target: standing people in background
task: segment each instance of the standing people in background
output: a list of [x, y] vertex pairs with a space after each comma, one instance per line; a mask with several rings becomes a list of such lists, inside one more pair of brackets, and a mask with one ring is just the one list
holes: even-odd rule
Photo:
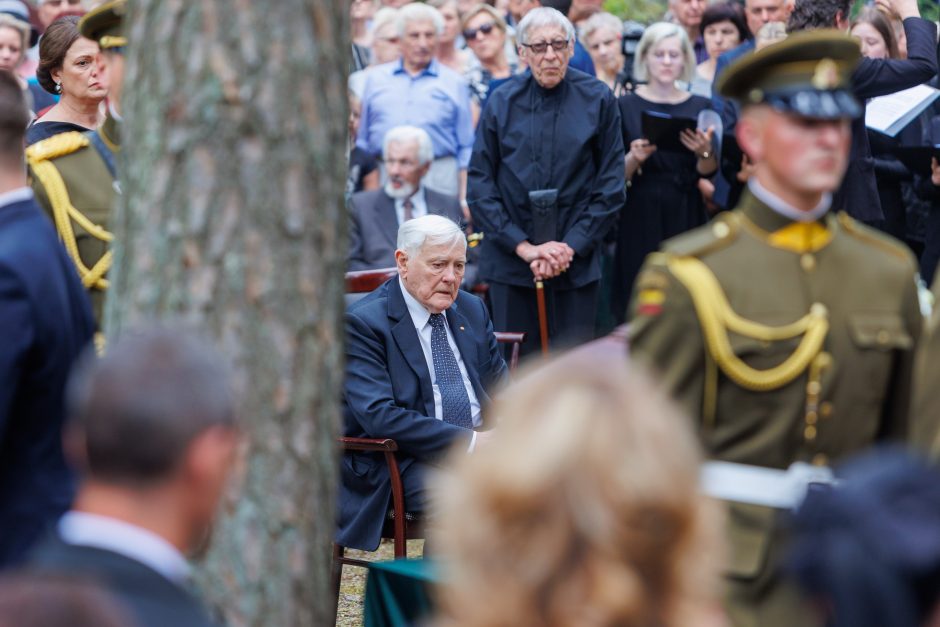
[[384, 7], [375, 13], [372, 22], [370, 62], [368, 67], [351, 73], [348, 80], [348, 88], [357, 98], [361, 107], [361, 100], [365, 87], [367, 72], [377, 66], [395, 61], [400, 57], [400, 41], [397, 30], [397, 9]]
[[33, 100], [27, 81], [18, 75], [18, 69], [25, 59], [30, 35], [30, 27], [28, 23], [20, 20], [6, 12], [0, 11], [0, 71], [8, 71], [16, 77], [27, 99], [27, 106], [31, 113], [35, 111]]
[[578, 31], [590, 17], [598, 13], [603, 12], [603, 0], [572, 0], [571, 5], [567, 16]]
[[704, 11], [701, 24], [703, 38], [708, 59], [697, 64], [694, 78], [690, 87], [690, 92], [710, 99], [712, 94], [712, 86], [719, 56], [752, 37], [739, 7], [729, 2], [721, 2], [710, 6]]
[[580, 32], [580, 36], [591, 57], [597, 72], [597, 77], [613, 91], [614, 95], [619, 97], [624, 91], [624, 78], [623, 74], [625, 59], [622, 48], [623, 30], [623, 24], [620, 19], [609, 13], [599, 12], [594, 14], [583, 23]]
[[88, 298], [50, 223], [33, 200], [23, 167], [24, 133], [29, 117], [20, 85], [10, 73], [0, 71], [0, 530], [0, 569], [13, 566], [69, 506], [74, 495], [74, 476], [67, 466], [62, 447], [62, 428], [65, 418], [65, 381], [75, 359], [92, 341], [94, 322]]
[[696, 64], [705, 61], [707, 57], [707, 53], [702, 35], [701, 22], [704, 12], [708, 4], [707, 0], [669, 0], [668, 5], [669, 10], [672, 14], [674, 22], [685, 30], [687, 36], [692, 45]]
[[[771, 22], [786, 22], [793, 7], [794, 0], [744, 0], [745, 17], [749, 31], [756, 36], [763, 26]], [[747, 172], [746, 156], [742, 163], [735, 164], [729, 169], [724, 166], [713, 179], [715, 188], [712, 201], [719, 209], [730, 209], [737, 205], [743, 186], [741, 172]], [[724, 135], [733, 134], [739, 112], [737, 103], [725, 99], [712, 88], [712, 108], [721, 116]], [[713, 88], [726, 67], [739, 58], [751, 53], [755, 50], [755, 41], [749, 38], [738, 46], [719, 56], [714, 76]]]
[[366, 68], [371, 62], [371, 47], [372, 41], [369, 27], [376, 10], [380, 7], [379, 0], [352, 0], [350, 4], [350, 35], [352, 42], [352, 61], [351, 72], [355, 72]]
[[31, 125], [27, 132], [27, 146], [57, 134], [72, 131], [84, 132], [97, 127], [100, 119], [100, 104], [108, 94], [108, 87], [97, 63], [99, 48], [97, 43], [80, 35], [78, 27], [79, 18], [75, 16], [64, 16], [51, 24], [40, 41], [40, 61], [37, 71], [37, 77], [41, 85], [47, 92], [59, 95], [60, 101]]
[[[120, 120], [124, 67], [123, 52], [127, 44], [122, 25], [122, 18], [126, 9], [126, 0], [111, 0], [88, 13], [79, 26], [83, 37], [95, 43], [102, 49], [95, 62], [106, 76], [110, 86], [108, 96], [108, 112], [103, 123], [92, 133], [66, 132], [30, 146], [26, 154], [33, 189], [38, 202], [53, 220], [60, 237], [75, 265], [84, 285], [90, 292], [96, 319], [100, 324], [111, 262], [110, 243], [113, 237], [109, 230], [113, 205], [120, 190], [116, 169], [117, 153], [121, 144], [121, 124]], [[75, 212], [84, 216], [85, 220], [76, 219]]]
[[477, 63], [471, 65], [465, 75], [470, 87], [476, 123], [490, 93], [518, 72], [520, 68], [516, 61], [510, 61], [506, 54], [507, 32], [506, 22], [494, 8], [486, 4], [477, 4], [465, 14], [463, 21], [463, 36]]
[[[873, 160], [875, 183], [884, 219], [884, 231], [902, 241], [906, 241], [907, 229], [906, 210], [901, 187], [902, 180], [911, 179], [911, 172], [894, 156], [893, 149], [902, 144], [917, 145], [921, 143], [922, 130], [919, 120], [915, 120], [894, 138], [866, 129]], [[900, 59], [892, 26], [882, 12], [870, 5], [862, 9], [852, 24], [850, 33], [859, 40], [863, 57], [873, 59]]]
[[[662, 253], [651, 256], [637, 280], [631, 314], [630, 355], [653, 369], [696, 421], [707, 454], [716, 460], [784, 470], [797, 461], [824, 466], [885, 440], [905, 440], [911, 433], [910, 397], [914, 350], [922, 328], [914, 259], [906, 247], [845, 215], [830, 212], [831, 198], [848, 166], [852, 119], [863, 111], [851, 92], [853, 70], [860, 57], [857, 40], [830, 30], [796, 33], [732, 64], [718, 81], [718, 92], [741, 103], [741, 116], [735, 131], [739, 143], [754, 159], [755, 171], [737, 209], [716, 216], [712, 223], [665, 243]], [[731, 547], [727, 605], [733, 624], [767, 627], [811, 627], [819, 623], [779, 572], [786, 536], [779, 512], [754, 501], [730, 504], [728, 531]]]
[[378, 189], [380, 184], [377, 160], [355, 144], [361, 115], [361, 103], [359, 99], [352, 91], [348, 89], [349, 110], [347, 148], [347, 200], [353, 194], [360, 191]]
[[690, 43], [683, 29], [675, 24], [660, 22], [647, 28], [639, 42], [634, 64], [634, 77], [646, 83], [619, 99], [624, 146], [629, 146], [625, 161], [625, 173], [629, 186], [626, 201], [620, 213], [611, 298], [612, 315], [618, 324], [625, 319], [631, 286], [647, 255], [657, 250], [664, 240], [706, 223], [708, 218], [698, 186], [699, 177], [712, 175], [717, 168], [717, 159], [712, 144], [713, 130], [687, 132], [682, 136], [683, 152], [661, 152], [644, 137], [642, 125], [643, 111], [652, 111], [675, 117], [697, 119], [700, 112], [709, 107], [709, 100], [678, 88], [677, 81], [690, 81], [695, 69], [695, 60]]
[[425, 188], [422, 181], [428, 170], [433, 157], [433, 148], [429, 135], [419, 127], [394, 127], [384, 136], [383, 159], [386, 168], [387, 180], [383, 188], [352, 195], [349, 210], [350, 225], [349, 230], [350, 248], [347, 260], [347, 271], [389, 268], [395, 266], [396, 239], [400, 225], [409, 220], [430, 214], [444, 216], [459, 224], [463, 221], [463, 213], [457, 197], [444, 195]]
[[[592, 337], [598, 297], [601, 245], [623, 201], [623, 148], [616, 100], [608, 87], [589, 75], [568, 69], [575, 38], [574, 27], [559, 11], [544, 7], [530, 11], [517, 28], [521, 56], [532, 72], [515, 77], [492, 94], [481, 118], [471, 161], [468, 199], [476, 226], [485, 233], [481, 254], [481, 278], [489, 283], [494, 319], [497, 329], [526, 331], [531, 339], [540, 337], [534, 280], [546, 281], [548, 329], [554, 347], [584, 342]], [[525, 343], [524, 353], [538, 349], [538, 341]]]
[[461, 75], [465, 74], [470, 64], [470, 55], [464, 50], [457, 48], [456, 42], [461, 32], [461, 21], [458, 11], [457, 0], [428, 0], [427, 4], [437, 9], [440, 13], [444, 22], [444, 27], [438, 40], [437, 50], [434, 56], [438, 62], [448, 67]]
[[37, 17], [44, 34], [51, 24], [63, 13], [82, 12], [82, 0], [37, 0]]
[[374, 68], [367, 77], [362, 99], [362, 114], [357, 145], [377, 158], [380, 154], [385, 133], [395, 126], [409, 125], [423, 128], [431, 137], [434, 148], [434, 159], [426, 181], [427, 186], [443, 193], [464, 197], [466, 189], [466, 170], [473, 144], [473, 128], [468, 87], [465, 80], [451, 69], [444, 66], [434, 58], [444, 26], [440, 13], [432, 7], [416, 2], [399, 9], [397, 17], [397, 29], [400, 40], [401, 57], [399, 61]]
[[[886, 95], [924, 83], [937, 75], [937, 28], [934, 23], [921, 19], [917, 0], [884, 0], [903, 18], [908, 42], [908, 58], [903, 60], [863, 58], [852, 76], [853, 89], [864, 105], [868, 98]], [[881, 229], [885, 229], [886, 223], [879, 198], [864, 114], [852, 121], [852, 150], [847, 172], [840, 188], [833, 199], [833, 209], [845, 211], [854, 218]], [[789, 33], [813, 29], [833, 28], [846, 31], [849, 25], [850, 0], [798, 0], [786, 26]]]
[[34, 114], [42, 112], [56, 103], [56, 98], [40, 87], [35, 78], [35, 61], [28, 59], [28, 55], [38, 42], [39, 32], [30, 22], [29, 7], [21, 0], [0, 0], [0, 68], [15, 72], [28, 92], [27, 105]]
[[190, 569], [185, 557], [197, 554], [210, 543], [212, 523], [237, 456], [239, 436], [235, 417], [236, 404], [226, 364], [211, 345], [179, 330], [159, 327], [121, 335], [100, 358], [88, 352], [69, 382], [69, 424], [66, 440], [70, 456], [83, 478], [73, 507], [59, 520], [54, 533], [30, 556], [29, 569], [46, 576], [57, 575], [99, 582], [139, 627], [211, 627], [215, 625], [199, 601], [191, 594]]

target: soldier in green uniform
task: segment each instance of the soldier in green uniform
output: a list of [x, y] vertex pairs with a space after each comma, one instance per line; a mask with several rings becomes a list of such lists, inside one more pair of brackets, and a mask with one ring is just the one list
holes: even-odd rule
[[109, 230], [111, 212], [119, 189], [115, 166], [116, 154], [120, 149], [120, 101], [123, 78], [123, 50], [127, 43], [122, 24], [126, 0], [115, 0], [106, 3], [87, 13], [78, 25], [82, 36], [97, 41], [101, 49], [99, 64], [106, 68], [110, 82], [107, 117], [98, 129], [87, 133], [73, 132], [59, 134], [31, 146], [26, 153], [31, 182], [37, 202], [48, 212], [69, 255], [75, 264], [84, 285], [90, 292], [96, 320], [100, 326], [105, 293], [108, 285], [107, 274], [111, 264], [110, 242], [113, 238]]
[[[922, 327], [912, 255], [901, 244], [840, 214], [828, 213], [831, 193], [838, 188], [847, 165], [851, 137], [850, 120], [862, 111], [849, 89], [849, 77], [860, 56], [858, 42], [833, 30], [799, 33], [739, 61], [728, 69], [716, 86], [721, 94], [742, 103], [742, 115], [735, 132], [739, 143], [755, 162], [755, 171], [738, 207], [703, 227], [666, 242], [662, 252], [650, 256], [633, 290], [630, 342], [633, 358], [650, 366], [696, 420], [703, 445], [711, 459], [782, 470], [799, 461], [824, 466], [882, 440], [907, 438], [913, 351]], [[779, 572], [786, 533], [780, 511], [750, 503], [729, 504], [729, 543], [728, 612], [735, 626], [806, 626], [820, 623]]]

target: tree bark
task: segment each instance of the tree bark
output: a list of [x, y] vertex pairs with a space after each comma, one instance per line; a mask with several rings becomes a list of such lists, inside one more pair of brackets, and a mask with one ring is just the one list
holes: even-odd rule
[[344, 205], [347, 35], [347, 6], [338, 0], [136, 0], [129, 4], [129, 37], [123, 106], [122, 195], [115, 213], [115, 258], [105, 316], [105, 333], [112, 338], [127, 326], [155, 319], [179, 319], [214, 336], [233, 366], [246, 436], [246, 460], [217, 521], [211, 548], [200, 568], [201, 591], [208, 602], [221, 608], [230, 625], [327, 625], [333, 621], [329, 589], [329, 549], [334, 529], [335, 441], [342, 376], [342, 299], [346, 244]]

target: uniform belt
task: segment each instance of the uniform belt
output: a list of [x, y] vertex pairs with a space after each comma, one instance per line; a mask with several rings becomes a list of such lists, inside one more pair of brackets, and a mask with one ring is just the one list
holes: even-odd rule
[[831, 469], [823, 466], [815, 466], [802, 462], [796, 462], [785, 470], [720, 461], [709, 461], [704, 463], [701, 469], [700, 480], [701, 489], [707, 495], [718, 499], [781, 509], [795, 509], [802, 503], [811, 485], [835, 485], [837, 481]]

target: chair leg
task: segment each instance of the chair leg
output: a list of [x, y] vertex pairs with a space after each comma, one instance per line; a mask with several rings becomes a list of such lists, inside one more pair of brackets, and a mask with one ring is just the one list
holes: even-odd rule
[[338, 614], [338, 606], [343, 564], [341, 560], [343, 558], [345, 549], [343, 546], [333, 543], [333, 552], [331, 568], [331, 584], [333, 593], [334, 607], [334, 624]]

